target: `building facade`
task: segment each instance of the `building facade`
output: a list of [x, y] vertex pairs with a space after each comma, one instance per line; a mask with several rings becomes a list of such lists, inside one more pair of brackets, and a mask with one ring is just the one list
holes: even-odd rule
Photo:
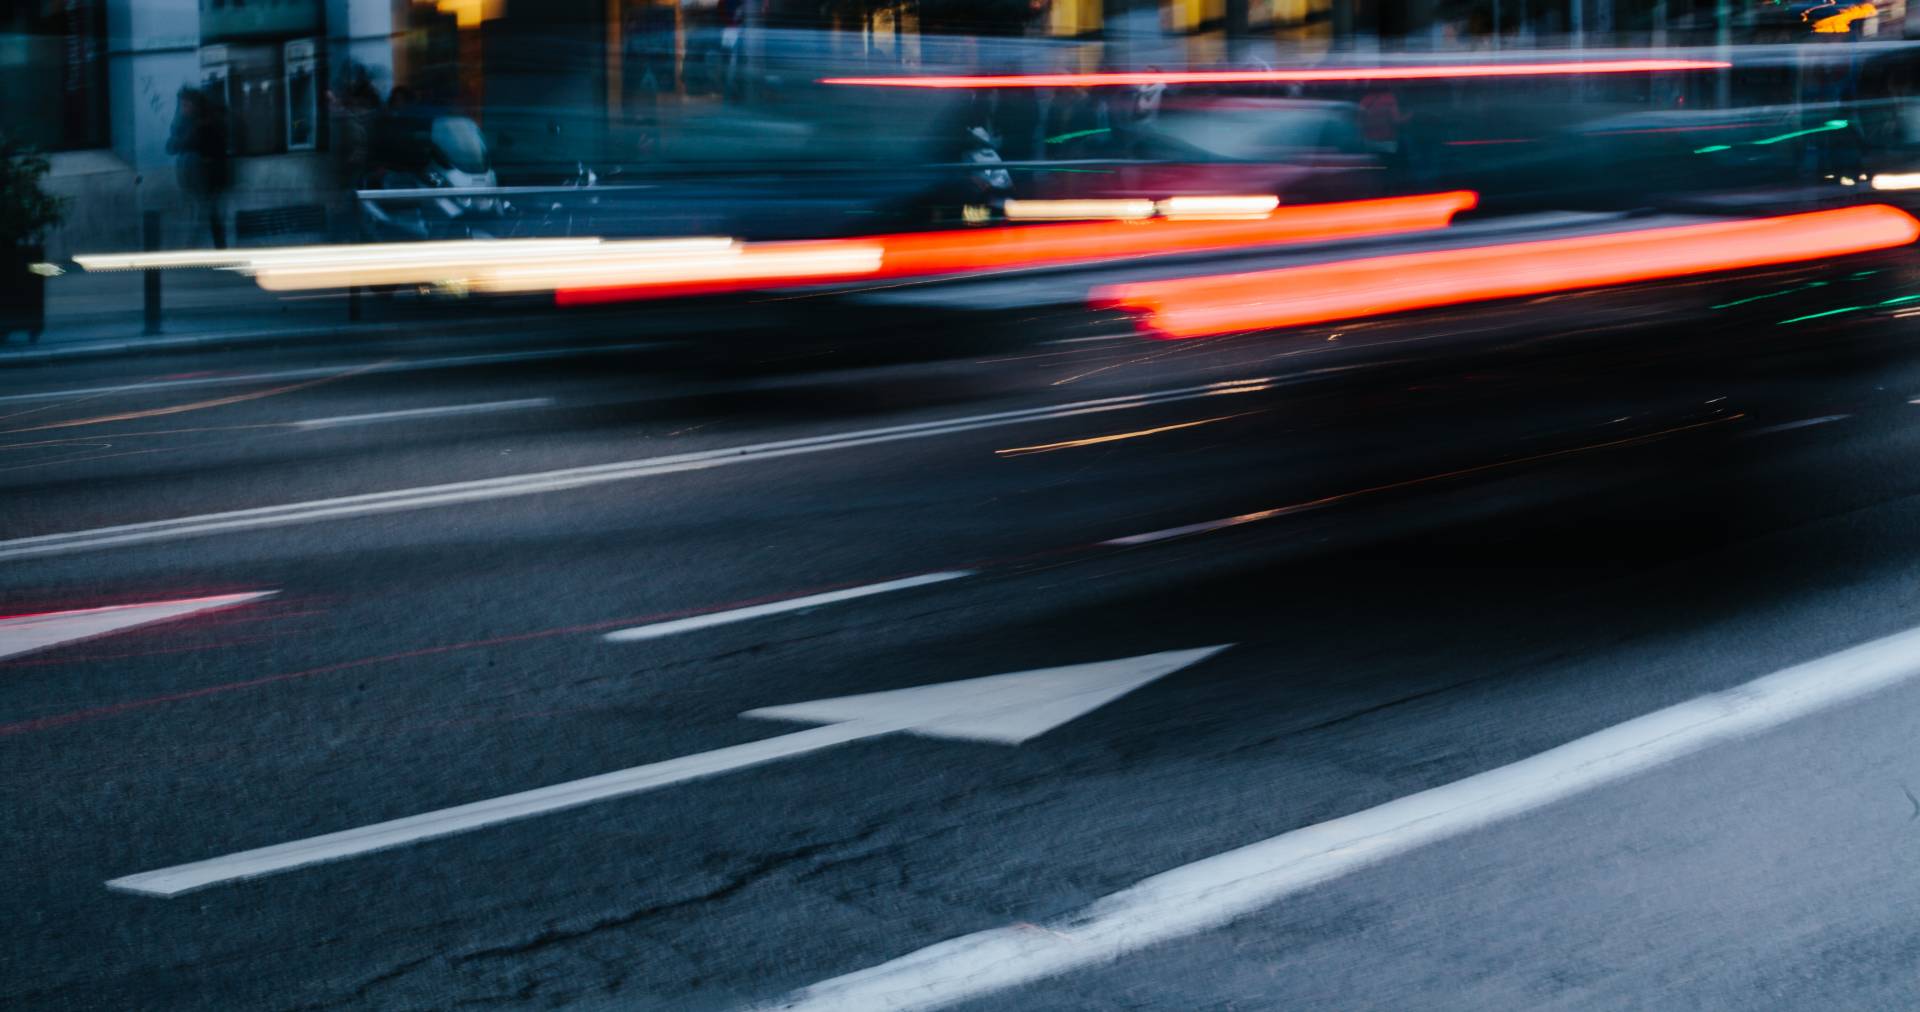
[[[523, 148], [561, 156], [617, 125], [750, 97], [753, 68], [806, 48], [810, 59], [869, 67], [965, 62], [981, 53], [978, 40], [1017, 40], [1056, 66], [1264, 63], [1311, 58], [1330, 49], [1443, 50], [1579, 45], [1703, 44], [1766, 37], [1766, 25], [1785, 25], [1783, 39], [1815, 30], [1805, 11], [1769, 0], [1737, 9], [1727, 0], [634, 0], [19, 0], [0, 28], [0, 129], [54, 152], [52, 188], [73, 198], [68, 223], [52, 240], [52, 255], [139, 245], [143, 212], [161, 212], [168, 246], [201, 244], [205, 238], [180, 153], [183, 92], [208, 95], [219, 112], [232, 182], [218, 210], [241, 243], [325, 231], [345, 192], [342, 116], [400, 100], [473, 114], [489, 128], [515, 123]], [[1871, 15], [1851, 16], [1835, 29], [1848, 38], [1906, 36], [1905, 0], [1882, 0]]]

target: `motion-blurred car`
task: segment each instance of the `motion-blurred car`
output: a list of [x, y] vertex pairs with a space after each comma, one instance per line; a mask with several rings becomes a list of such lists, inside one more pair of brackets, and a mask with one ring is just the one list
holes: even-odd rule
[[1211, 98], [1163, 102], [1156, 116], [1129, 129], [1112, 147], [1118, 162], [1100, 170], [1049, 174], [1035, 188], [1049, 198], [1160, 198], [1179, 195], [1277, 195], [1286, 204], [1362, 199], [1381, 195], [1389, 189], [1387, 151], [1362, 135], [1360, 106], [1350, 102], [1255, 98]]

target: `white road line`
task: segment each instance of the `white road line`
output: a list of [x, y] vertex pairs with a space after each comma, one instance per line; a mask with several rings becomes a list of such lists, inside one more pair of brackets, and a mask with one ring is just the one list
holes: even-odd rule
[[0, 540], [0, 561], [95, 550], [215, 534], [576, 489], [607, 483], [908, 440], [1271, 389], [1277, 382], [1264, 377], [984, 414], [539, 472], [197, 515], [94, 529]]
[[632, 343], [615, 345], [554, 348], [523, 351], [436, 357], [385, 362], [365, 362], [254, 373], [195, 377], [127, 384], [0, 395], [0, 404], [77, 398], [124, 393], [139, 393], [266, 382], [308, 379], [361, 369], [369, 374], [409, 372], [445, 368], [546, 360], [595, 353], [613, 353], [659, 347], [658, 343]]
[[1333, 496], [1319, 500], [1169, 528], [1100, 541], [1101, 546], [1128, 547], [1154, 543], [1223, 529], [1325, 507], [1347, 496]]
[[1749, 438], [1821, 425], [1848, 419], [1853, 416], [1846, 414], [1835, 414], [1775, 424], [1756, 429], [1744, 434]]
[[72, 642], [95, 638], [127, 629], [263, 599], [275, 595], [278, 591], [262, 591], [147, 602], [15, 616], [0, 617], [0, 659], [37, 651]]
[[286, 424], [295, 429], [320, 429], [433, 418], [462, 416], [546, 407], [555, 402], [551, 397], [534, 398], [399, 410], [299, 420]]
[[606, 640], [623, 642], [654, 639], [691, 631], [777, 614], [801, 610], [859, 598], [959, 579], [974, 575], [973, 570], [930, 573], [873, 584], [827, 592], [623, 629], [606, 634]]
[[861, 723], [841, 723], [801, 731], [361, 827], [113, 879], [104, 883], [111, 890], [168, 898], [211, 885], [242, 880], [379, 851], [616, 798], [775, 761], [898, 730]]
[[1622, 723], [1509, 765], [1333, 820], [1270, 838], [1153, 876], [1047, 925], [1013, 925], [958, 937], [870, 968], [821, 982], [763, 1008], [798, 1010], [893, 1010], [938, 1008], [1085, 967], [1106, 964], [1155, 944], [1218, 928], [1309, 888], [1421, 847], [1541, 808], [1703, 750], [1911, 680], [1920, 674], [1920, 628], [1865, 644]]
[[1132, 338], [1136, 338], [1140, 335], [1132, 333], [1122, 333], [1118, 334], [1100, 335], [1054, 339], [1038, 342], [1040, 346], [1052, 346], [1099, 342], [1107, 342]]
[[740, 714], [744, 718], [823, 723], [827, 726], [726, 747], [339, 832], [113, 879], [105, 884], [112, 890], [170, 898], [195, 889], [367, 854], [816, 752], [836, 745], [902, 732], [939, 739], [1018, 745], [1073, 720], [1153, 681], [1202, 661], [1230, 647], [1231, 643], [888, 690], [756, 709]]

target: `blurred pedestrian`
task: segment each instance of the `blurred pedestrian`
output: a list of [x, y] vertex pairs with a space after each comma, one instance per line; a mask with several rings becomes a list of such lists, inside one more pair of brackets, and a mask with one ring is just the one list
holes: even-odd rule
[[427, 137], [433, 118], [429, 110], [421, 104], [417, 94], [411, 87], [401, 84], [391, 88], [384, 110], [376, 110], [378, 117], [374, 132], [372, 157], [377, 171], [418, 175], [424, 172], [427, 160]]
[[328, 91], [329, 109], [332, 119], [332, 137], [337, 209], [334, 215], [336, 241], [348, 241], [357, 237], [359, 229], [359, 209], [356, 191], [370, 185], [369, 177], [373, 169], [374, 134], [380, 101], [365, 68], [357, 63], [349, 63], [343, 70], [336, 87]]
[[225, 110], [210, 93], [193, 87], [182, 87], [177, 95], [175, 116], [166, 148], [176, 159], [178, 184], [205, 217], [213, 248], [225, 248], [224, 199], [231, 182], [228, 132]]

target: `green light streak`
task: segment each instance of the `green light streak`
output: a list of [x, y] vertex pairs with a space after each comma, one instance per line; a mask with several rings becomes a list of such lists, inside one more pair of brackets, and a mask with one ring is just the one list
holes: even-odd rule
[[1094, 128], [1075, 131], [1043, 139], [1046, 144], [1059, 144], [1077, 139], [1111, 132], [1111, 128]]
[[1851, 306], [1787, 319], [1778, 321], [1776, 325], [1784, 325], [1862, 310], [1871, 307], [1865, 306]]
[[1773, 137], [1757, 140], [1750, 142], [1755, 145], [1767, 145], [1793, 138], [1821, 132], [1844, 129], [1850, 125], [1848, 120], [1828, 120], [1823, 126], [1791, 132]]
[[1794, 323], [1883, 306], [1896, 305], [1920, 300], [1920, 294], [1895, 297], [1872, 305], [1856, 305], [1777, 321], [1776, 325], [1782, 325]]
[[1710, 306], [1711, 309], [1723, 309], [1803, 291], [1807, 289], [1826, 286], [1829, 282], [1817, 281], [1803, 285]]
[[[1785, 140], [1817, 133], [1845, 129], [1851, 125], [1849, 120], [1829, 120], [1820, 126], [1796, 131], [1743, 143], [1755, 145], [1771, 145]], [[1732, 150], [1732, 145], [1718, 144], [1695, 149], [1693, 153], [1697, 155]]]

